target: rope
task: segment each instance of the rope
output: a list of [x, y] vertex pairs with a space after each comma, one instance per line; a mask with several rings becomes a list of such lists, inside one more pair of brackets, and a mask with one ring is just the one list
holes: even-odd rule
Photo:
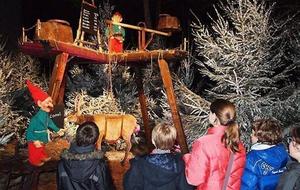
[[24, 27], [24, 31], [28, 31], [36, 27], [38, 25], [36, 24], [31, 27], [26, 29]]
[[163, 51], [161, 50], [159, 50], [158, 55], [158, 60], [163, 59]]
[[112, 59], [111, 55], [109, 55], [109, 59], [108, 70], [108, 74], [109, 78], [108, 83], [108, 95], [111, 97], [113, 97], [112, 81], [112, 62], [111, 64], [112, 60], [110, 59]]
[[150, 76], [152, 76], [153, 70], [153, 55], [154, 54], [150, 53]]

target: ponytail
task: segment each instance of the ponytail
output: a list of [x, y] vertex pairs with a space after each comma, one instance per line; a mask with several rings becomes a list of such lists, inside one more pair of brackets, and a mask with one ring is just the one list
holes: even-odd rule
[[236, 122], [236, 110], [235, 105], [231, 102], [227, 100], [221, 99], [216, 99], [210, 106], [210, 111], [215, 114], [219, 121], [221, 125], [226, 126], [226, 128], [224, 134], [221, 139], [222, 143], [224, 143], [225, 147], [230, 149], [233, 153], [235, 153], [239, 151], [239, 132], [238, 125]]
[[226, 126], [226, 129], [224, 134], [221, 139], [224, 144], [226, 148], [230, 148], [230, 150], [234, 153], [239, 152], [239, 135], [238, 124], [233, 120], [229, 120], [225, 126]]

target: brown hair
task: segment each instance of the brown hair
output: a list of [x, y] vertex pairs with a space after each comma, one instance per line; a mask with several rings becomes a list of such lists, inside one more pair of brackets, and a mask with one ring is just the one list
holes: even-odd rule
[[260, 142], [272, 145], [280, 143], [282, 140], [282, 129], [280, 126], [279, 122], [273, 119], [259, 119], [255, 121], [254, 120], [252, 127], [253, 132], [254, 130], [254, 135], [258, 138], [258, 142]]
[[86, 122], [80, 125], [79, 126], [76, 131], [76, 144], [79, 146], [86, 146], [95, 144], [97, 142], [99, 135], [99, 130], [97, 126], [94, 122]]
[[153, 128], [152, 133], [152, 140], [154, 143], [157, 149], [168, 150], [172, 148], [175, 142], [177, 133], [175, 127], [172, 126], [165, 123], [160, 123]]
[[221, 125], [226, 126], [226, 129], [224, 134], [221, 139], [225, 146], [230, 148], [232, 152], [238, 152], [239, 150], [239, 131], [238, 126], [236, 120], [236, 110], [234, 104], [229, 101], [222, 99], [216, 99], [210, 106], [210, 108], [211, 112], [216, 114], [216, 116], [219, 120]]
[[114, 13], [113, 16], [118, 16], [122, 18], [122, 14], [121, 13], [117, 11], [117, 12]]
[[300, 127], [295, 127], [291, 129], [291, 135], [294, 141], [298, 144], [300, 144]]

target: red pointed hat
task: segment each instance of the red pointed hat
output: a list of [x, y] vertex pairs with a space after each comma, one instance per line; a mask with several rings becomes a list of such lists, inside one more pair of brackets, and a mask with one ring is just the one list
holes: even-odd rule
[[28, 88], [35, 103], [36, 103], [36, 105], [38, 100], [43, 101], [50, 96], [40, 88], [34, 85], [28, 80], [26, 80], [26, 83]]

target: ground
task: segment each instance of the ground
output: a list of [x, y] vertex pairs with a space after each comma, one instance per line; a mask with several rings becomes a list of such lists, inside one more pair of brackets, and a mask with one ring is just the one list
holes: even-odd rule
[[[18, 189], [22, 184], [26, 184], [30, 177], [30, 173], [35, 169], [28, 164], [27, 157], [27, 149], [25, 148], [19, 149], [19, 154], [16, 154], [16, 143], [12, 142], [0, 150], [0, 163], [1, 167], [0, 172], [0, 189], [6, 189], [8, 180], [10, 177], [9, 188], [7, 189]], [[41, 172], [39, 176], [38, 185], [38, 190], [52, 190], [56, 189], [56, 166], [59, 159], [60, 154], [62, 150], [69, 147], [68, 141], [61, 139], [57, 139], [47, 144], [46, 149], [48, 153], [53, 158], [48, 163], [37, 169]], [[116, 186], [117, 190], [122, 190], [123, 175], [129, 167], [128, 159], [123, 167], [120, 163], [121, 160], [124, 156], [124, 151], [109, 151], [105, 154], [108, 159], [109, 166], [115, 186]], [[134, 156], [130, 153], [129, 155], [129, 159]], [[28, 176], [25, 178], [21, 176]]]

